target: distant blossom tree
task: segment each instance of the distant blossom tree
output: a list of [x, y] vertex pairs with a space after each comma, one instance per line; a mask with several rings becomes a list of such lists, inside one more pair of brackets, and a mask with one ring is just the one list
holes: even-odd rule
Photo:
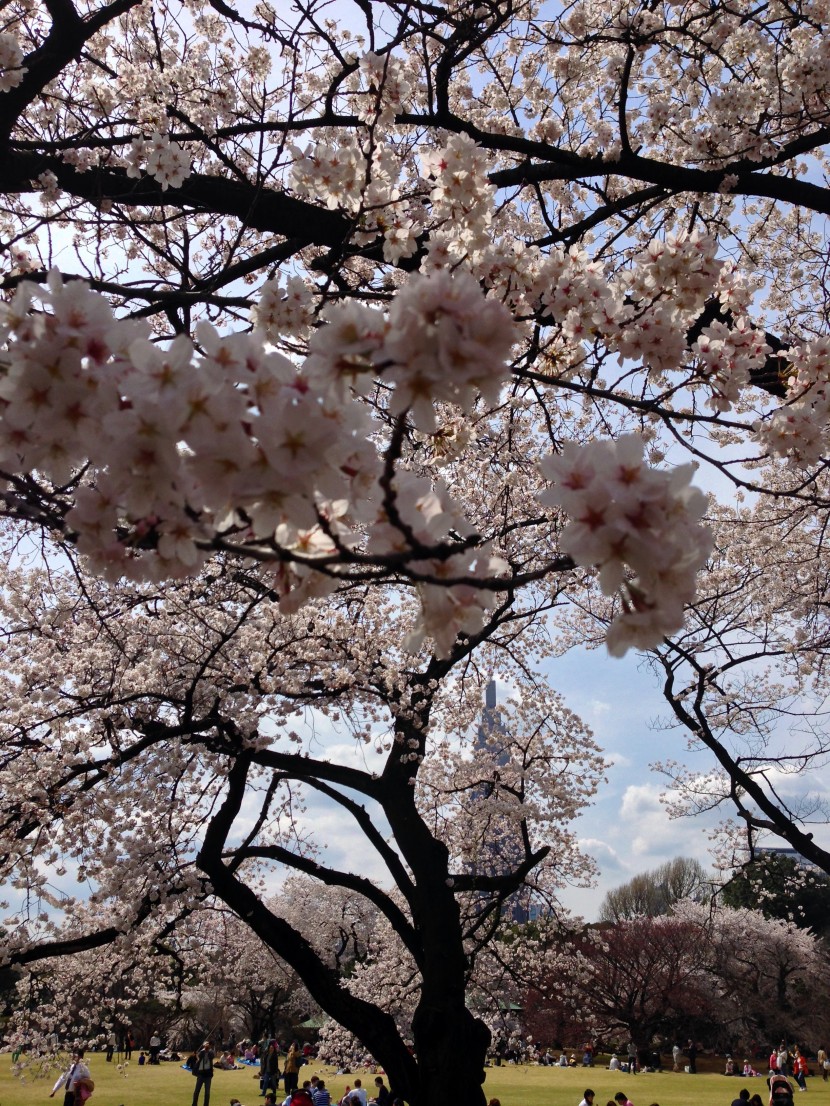
[[[821, 808], [787, 803], [774, 775], [824, 763], [820, 708], [826, 696], [827, 326], [824, 162], [830, 118], [825, 12], [819, 3], [575, 3], [559, 10], [513, 0], [354, 4], [234, 5], [223, 0], [10, 0], [0, 14], [0, 234], [5, 262], [0, 330], [0, 466], [3, 512], [0, 878], [11, 887], [6, 962], [29, 967], [74, 954], [94, 976], [98, 948], [140, 973], [185, 971], [189, 929], [203, 909], [228, 908], [299, 975], [314, 1000], [383, 1063], [398, 1093], [418, 1106], [439, 1102], [451, 1064], [462, 1106], [479, 1106], [489, 1027], [465, 1004], [478, 961], [495, 949], [503, 905], [521, 889], [547, 909], [562, 882], [591, 876], [567, 827], [598, 786], [604, 766], [589, 734], [541, 678], [541, 663], [575, 642], [652, 650], [677, 724], [714, 752], [719, 770], [704, 782], [669, 762], [683, 804], [732, 802], [751, 838], [771, 830], [830, 871], [830, 856], [804, 826]], [[272, 895], [286, 869], [345, 892], [375, 911], [413, 967], [412, 1054], [395, 1017], [353, 986], [315, 942], [315, 915], [281, 914]], [[483, 687], [496, 671], [514, 704], [507, 752], [474, 751]], [[322, 808], [348, 820], [383, 874], [371, 879], [359, 859], [333, 853]], [[746, 501], [719, 505], [692, 484], [697, 464], [710, 486], [739, 488]], [[783, 717], [810, 723], [796, 754], [776, 729]]]
[[685, 1026], [687, 1034], [712, 1017], [712, 993], [706, 973], [707, 955], [700, 927], [673, 917], [641, 917], [587, 930], [562, 946], [554, 969], [546, 978], [544, 987], [531, 990], [526, 1005], [541, 1008], [550, 1005], [562, 1017], [569, 1013], [582, 1033], [587, 1025], [602, 1039], [625, 1043], [630, 1038], [640, 1052], [649, 1053], [654, 1042], [663, 1040]]
[[764, 917], [759, 911], [724, 907], [714, 911], [702, 904], [684, 903], [677, 913], [687, 923], [697, 924], [706, 935], [711, 985], [716, 995], [716, 1020], [725, 1041], [762, 1039], [770, 1042], [782, 1037], [815, 1047], [830, 1031], [825, 1002], [828, 961], [827, 945], [813, 934], [788, 921]]
[[685, 900], [677, 903], [669, 915], [637, 917], [599, 925], [570, 936], [553, 931], [536, 960], [547, 968], [523, 997], [533, 1035], [555, 1026], [568, 1040], [589, 1031], [611, 1042], [632, 1039], [643, 1054], [691, 1037], [719, 1049], [740, 1041], [781, 1039], [814, 1040], [827, 1032], [823, 1011], [826, 992], [827, 950], [816, 936], [782, 920], [765, 918], [757, 911], [716, 906]]
[[829, 908], [830, 904], [830, 878], [825, 874], [810, 867], [800, 865], [790, 856], [772, 853], [761, 853], [758, 858], [740, 868], [724, 887], [721, 896], [723, 903], [733, 907], [759, 910], [766, 918], [776, 918], [794, 923], [801, 928], [810, 929], [819, 936], [825, 936], [830, 928]]

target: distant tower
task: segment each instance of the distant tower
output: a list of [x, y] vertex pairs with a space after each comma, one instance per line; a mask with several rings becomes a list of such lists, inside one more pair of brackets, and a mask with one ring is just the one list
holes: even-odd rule
[[[495, 767], [505, 766], [509, 762], [510, 756], [507, 746], [508, 733], [497, 704], [497, 690], [495, 681], [491, 677], [486, 684], [484, 706], [476, 737], [475, 748], [492, 762]], [[469, 865], [471, 872], [483, 875], [497, 875], [509, 868], [516, 867], [524, 857], [522, 846], [514, 836], [503, 829], [484, 843], [476, 857]], [[528, 892], [521, 888], [504, 903], [503, 916], [517, 923], [528, 922], [535, 914], [526, 901]], [[483, 790], [481, 796], [482, 802], [487, 798]]]
[[[504, 766], [509, 761], [509, 754], [504, 746], [503, 738], [507, 738], [507, 732], [497, 707], [497, 691], [495, 681], [491, 678], [488, 682], [485, 689], [485, 702], [476, 738], [476, 749], [481, 750], [491, 757], [494, 763], [499, 766]], [[489, 744], [493, 738], [497, 738], [494, 744]]]

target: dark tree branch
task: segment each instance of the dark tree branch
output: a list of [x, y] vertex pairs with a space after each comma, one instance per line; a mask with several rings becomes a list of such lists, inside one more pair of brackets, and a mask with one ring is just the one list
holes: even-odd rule
[[273, 914], [249, 887], [235, 878], [222, 859], [227, 848], [227, 841], [245, 796], [248, 771], [253, 759], [249, 753], [238, 756], [227, 776], [227, 797], [208, 825], [197, 863], [210, 880], [214, 891], [259, 937], [298, 973], [314, 999], [333, 1017], [357, 1036], [400, 1085], [401, 1096], [411, 1100], [417, 1088], [417, 1069], [415, 1061], [400, 1038], [393, 1018], [374, 1005], [353, 995], [342, 985], [337, 971], [327, 967], [306, 939], [285, 920]]

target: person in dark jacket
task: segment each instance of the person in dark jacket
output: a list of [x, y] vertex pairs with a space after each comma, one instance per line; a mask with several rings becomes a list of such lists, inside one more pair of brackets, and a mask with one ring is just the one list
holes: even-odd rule
[[280, 1077], [279, 1056], [276, 1045], [272, 1040], [269, 1044], [265, 1053], [260, 1059], [260, 1096], [264, 1096], [270, 1089], [276, 1095]]
[[192, 1102], [192, 1106], [198, 1106], [199, 1091], [204, 1087], [204, 1097], [203, 1106], [209, 1106], [213, 1068], [214, 1054], [209, 1042], [205, 1041], [197, 1053], [195, 1067], [190, 1069], [195, 1072], [196, 1080]]

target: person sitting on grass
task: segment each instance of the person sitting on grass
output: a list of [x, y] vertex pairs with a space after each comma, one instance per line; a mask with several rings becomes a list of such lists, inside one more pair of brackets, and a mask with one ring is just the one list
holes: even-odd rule
[[323, 1079], [318, 1079], [316, 1087], [312, 1095], [314, 1106], [330, 1106], [331, 1102], [331, 1097]]
[[375, 1087], [375, 1100], [376, 1106], [391, 1106], [392, 1097], [390, 1091], [385, 1085], [383, 1077], [379, 1075], [374, 1079]]

